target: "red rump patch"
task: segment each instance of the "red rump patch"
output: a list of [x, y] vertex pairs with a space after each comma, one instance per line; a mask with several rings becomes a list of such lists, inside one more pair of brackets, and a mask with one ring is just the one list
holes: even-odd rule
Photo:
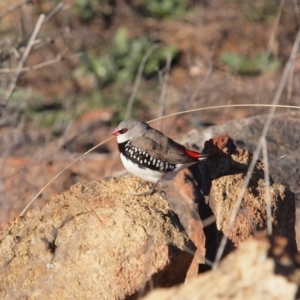
[[185, 148], [184, 151], [187, 155], [193, 158], [200, 158], [201, 156], [201, 154], [195, 151], [190, 150]]

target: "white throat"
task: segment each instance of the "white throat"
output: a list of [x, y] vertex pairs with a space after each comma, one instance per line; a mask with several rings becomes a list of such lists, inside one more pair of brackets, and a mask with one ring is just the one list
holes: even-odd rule
[[129, 140], [129, 139], [126, 133], [124, 134], [119, 134], [117, 137], [117, 142], [120, 144], [125, 142]]

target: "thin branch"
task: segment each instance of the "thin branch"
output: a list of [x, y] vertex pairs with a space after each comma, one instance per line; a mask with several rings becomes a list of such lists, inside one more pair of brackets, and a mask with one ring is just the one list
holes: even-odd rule
[[31, 4], [33, 3], [32, 0], [24, 0], [24, 1], [17, 4], [13, 5], [7, 9], [4, 13], [0, 15], [0, 21], [7, 15], [12, 12], [16, 10], [26, 4]]
[[277, 105], [271, 104], [253, 104], [249, 103], [251, 104], [235, 104], [217, 105], [211, 106], [198, 108], [186, 110], [174, 113], [169, 114], [161, 117], [162, 118], [156, 118], [149, 121], [146, 123], [151, 123], [159, 120], [175, 116], [185, 115], [184, 114], [196, 112], [209, 110], [214, 109], [226, 108], [241, 107], [271, 107], [291, 109], [300, 109], [300, 106], [292, 105], [283, 105], [275, 104]]
[[111, 137], [107, 139], [93, 147], [78, 157], [70, 163], [64, 168], [55, 176], [36, 194], [29, 202], [25, 207], [20, 214], [20, 216], [23, 216], [27, 210], [31, 205], [46, 188], [56, 179], [66, 170], [70, 168], [74, 163], [85, 158], [85, 156], [100, 146], [113, 138], [114, 137]]
[[[163, 77], [163, 84], [161, 93], [159, 101], [158, 116], [158, 117], [162, 117], [164, 115], [165, 111], [165, 102], [167, 90], [168, 82], [170, 74], [170, 70], [172, 58], [171, 55], [168, 55], [166, 65], [166, 71], [164, 76]], [[160, 120], [158, 127], [161, 128], [161, 122]]]
[[16, 70], [14, 74], [9, 88], [6, 94], [5, 100], [2, 106], [6, 106], [6, 105], [9, 100], [10, 99], [15, 87], [22, 68], [30, 52], [35, 40], [38, 33], [43, 23], [45, 16], [44, 14], [41, 14], [38, 19], [37, 23], [33, 32], [26, 48], [19, 62]]
[[131, 116], [133, 103], [136, 96], [141, 79], [143, 70], [144, 70], [144, 67], [148, 59], [154, 50], [160, 47], [158, 44], [154, 44], [146, 53], [142, 59], [142, 60], [139, 66], [135, 82], [133, 88], [132, 92], [128, 101], [126, 113], [125, 118], [127, 119]]
[[216, 222], [216, 218], [215, 215], [213, 215], [203, 220], [202, 221], [203, 228], [204, 228]]
[[275, 162], [277, 162], [285, 158], [287, 156], [285, 154], [276, 159], [270, 162], [271, 164]]
[[188, 100], [189, 104], [192, 105], [194, 101], [197, 97], [199, 93], [208, 79], [209, 79], [213, 71], [214, 66], [213, 65], [213, 57], [215, 54], [216, 49], [217, 45], [217, 43], [212, 47], [211, 54], [209, 60], [209, 67], [203, 79], [200, 80], [202, 81], [198, 84], [196, 89], [192, 94]]
[[60, 2], [49, 12], [51, 13], [48, 13], [43, 22], [43, 24], [44, 24], [49, 21], [52, 17], [62, 9], [63, 9], [64, 6], [68, 6], [66, 5], [62, 2]]
[[293, 0], [294, 10], [298, 25], [299, 27], [300, 23], [300, 12], [299, 7], [297, 1], [298, 0]]
[[277, 14], [275, 22], [273, 26], [273, 30], [272, 30], [270, 38], [268, 44], [268, 49], [271, 54], [272, 52], [273, 47], [274, 49], [274, 45], [276, 33], [278, 29], [279, 23], [282, 13], [285, 2], [285, 0], [281, 0]]
[[[64, 56], [60, 54], [58, 54], [55, 58], [38, 64], [30, 66], [23, 67], [20, 71], [20, 73], [25, 72], [32, 70], [35, 70], [48, 66], [59, 62], [66, 58], [77, 57], [81, 56], [83, 54], [81, 53], [77, 53], [79, 54], [75, 54], [68, 56]], [[15, 72], [18, 69], [14, 69], [5, 68], [1, 69], [0, 70], [0, 75], [2, 72], [2, 74]]]
[[[43, 22], [43, 24], [44, 24], [50, 20], [58, 11], [63, 9], [64, 10], [69, 9], [70, 5], [60, 2], [48, 13]], [[46, 42], [42, 40], [36, 41], [35, 40], [33, 49], [36, 49], [45, 45], [49, 43], [52, 43], [54, 39], [52, 38], [48, 39]], [[32, 1], [30, 0], [25, 0], [25, 1], [17, 5], [13, 6], [5, 12], [2, 16], [7, 14], [12, 11], [27, 3], [32, 3]], [[26, 42], [29, 36], [29, 34], [27, 34], [18, 45], [13, 48], [18, 53], [17, 49], [21, 48]], [[1, 58], [0, 63], [8, 59], [9, 59], [10, 55], [9, 53], [7, 54]], [[1, 21], [1, 17], [0, 15], [0, 19]]]
[[289, 75], [288, 83], [287, 88], [287, 103], [291, 103], [293, 87], [293, 80], [294, 74], [295, 62], [292, 66], [291, 71]]
[[272, 234], [272, 210], [271, 205], [270, 186], [269, 171], [268, 156], [266, 139], [264, 138], [263, 137], [262, 148], [263, 157], [264, 169], [264, 175], [266, 194], [265, 192], [266, 201], [267, 221], [267, 232], [270, 237]]
[[277, 50], [275, 46], [274, 48], [276, 35], [277, 34], [280, 20], [282, 13], [285, 1], [286, 0], [281, 0], [280, 3], [277, 13], [276, 17], [270, 36], [267, 47], [266, 59], [262, 67], [263, 72], [257, 91], [256, 103], [259, 103], [261, 99], [263, 87], [264, 87], [265, 83], [267, 67], [271, 54], [278, 56], [276, 52]]

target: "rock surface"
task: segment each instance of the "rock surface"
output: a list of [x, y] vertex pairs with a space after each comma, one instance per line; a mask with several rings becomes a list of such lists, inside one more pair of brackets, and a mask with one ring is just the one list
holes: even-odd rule
[[[182, 170], [166, 190], [168, 200], [172, 208], [178, 215], [183, 225], [196, 246], [199, 257], [198, 262], [202, 264], [201, 257], [205, 256], [208, 261], [214, 262], [222, 239], [224, 242], [224, 234], [227, 238], [226, 246], [222, 251], [222, 256], [226, 255], [258, 231], [267, 230], [269, 219], [272, 226], [272, 230], [275, 235], [287, 237], [293, 250], [296, 250], [295, 229], [295, 195], [285, 186], [275, 182], [269, 176], [269, 187], [265, 181], [265, 169], [262, 161], [257, 161], [244, 194], [240, 194], [248, 173], [248, 169], [253, 157], [250, 152], [237, 148], [229, 136], [219, 136], [205, 142], [204, 153], [210, 153], [213, 157], [197, 165], [190, 167], [190, 170]], [[270, 196], [271, 217], [268, 218], [266, 195]], [[210, 268], [208, 264], [200, 266], [200, 271], [204, 271]], [[205, 224], [206, 220], [209, 220], [214, 217], [215, 223], [209, 222]], [[197, 239], [190, 232], [197, 232]]]
[[132, 196], [142, 181], [132, 178], [119, 179], [106, 182], [93, 182], [89, 184], [76, 184], [68, 191], [51, 199], [40, 211], [34, 210], [10, 224], [0, 235], [0, 299], [121, 299], [137, 297], [139, 289], [148, 285], [166, 287], [183, 282], [193, 257], [186, 250], [194, 251], [193, 245], [182, 232], [182, 227], [176, 215], [170, 211], [168, 203], [157, 194], [150, 198]]
[[[288, 222], [291, 217], [291, 222], [289, 226], [295, 221], [297, 247], [300, 249], [300, 170], [299, 166], [300, 162], [300, 157], [299, 153], [300, 145], [300, 113], [290, 112], [292, 113], [276, 114], [273, 119], [267, 134], [266, 139], [269, 162], [269, 173], [274, 180], [278, 199], [282, 199], [283, 194], [288, 193], [288, 206], [285, 211], [280, 213], [283, 203], [279, 200], [276, 211], [281, 214], [276, 216], [283, 222]], [[226, 165], [222, 164], [220, 169], [220, 161], [216, 160], [216, 165], [212, 163], [210, 170], [213, 179], [219, 176], [227, 175], [215, 181], [210, 195], [214, 197], [218, 190], [220, 204], [223, 198], [229, 199], [225, 192], [233, 184], [237, 187], [242, 185], [243, 174], [237, 175], [228, 174], [240, 169], [244, 173], [246, 160], [252, 158], [248, 153], [254, 152], [267, 118], [267, 116], [258, 116], [240, 120], [236, 120], [217, 126], [212, 126], [204, 130], [192, 130], [183, 142], [190, 147], [202, 150], [206, 140], [219, 135], [228, 135], [232, 138], [235, 145], [240, 148], [247, 149], [249, 152], [242, 153], [233, 156], [233, 160], [236, 161], [235, 166]], [[248, 190], [253, 197], [249, 203], [251, 205], [251, 201], [257, 199], [257, 196], [263, 196], [265, 183], [262, 179], [263, 166], [261, 164], [256, 167], [257, 172], [254, 175], [258, 181]], [[217, 141], [214, 148], [226, 153], [234, 150], [231, 145], [222, 144], [222, 141]], [[291, 200], [293, 196], [283, 187], [286, 186], [295, 194], [295, 199]], [[290, 241], [294, 233], [292, 228], [288, 235]], [[226, 160], [230, 165], [230, 159]], [[206, 190], [210, 188], [209, 183]], [[293, 204], [295, 202], [296, 212]], [[264, 159], [261, 154], [260, 159]], [[224, 198], [220, 192], [224, 193]], [[201, 172], [207, 172], [206, 169]], [[285, 228], [280, 225], [279, 228]], [[205, 193], [208, 195], [209, 191]]]
[[[291, 112], [289, 113], [281, 113], [275, 114], [270, 127], [267, 133], [266, 138], [269, 162], [269, 169], [274, 181], [288, 186], [292, 192], [296, 193], [296, 198], [300, 201], [300, 168], [298, 167], [300, 163], [300, 157], [299, 153], [300, 145], [300, 113]], [[191, 145], [201, 150], [204, 144], [207, 140], [219, 135], [229, 135], [233, 140], [237, 147], [249, 150], [247, 151], [254, 153], [267, 118], [266, 114], [257, 116], [228, 122], [222, 125], [211, 126], [203, 130], [194, 130], [190, 132], [183, 142], [191, 147]], [[260, 155], [261, 161], [264, 157]]]
[[[248, 171], [253, 155], [248, 151], [236, 148], [231, 138], [227, 136], [219, 136], [205, 142], [204, 152], [210, 153], [217, 156], [206, 161], [205, 164], [200, 165], [200, 173], [209, 175], [211, 179], [208, 197], [208, 203], [216, 218], [217, 229], [226, 234], [233, 245], [237, 246], [242, 242], [258, 231], [266, 230], [268, 218], [267, 213], [267, 196], [269, 196], [273, 234], [287, 237], [294, 249], [296, 249], [295, 232], [295, 195], [289, 189], [282, 185], [274, 182], [271, 176], [269, 178], [269, 187], [265, 180], [265, 168], [262, 162], [258, 160], [251, 175], [248, 183], [243, 194], [240, 193], [247, 178]], [[204, 193], [208, 192], [207, 183], [202, 180], [202, 189]], [[232, 217], [235, 211], [234, 222], [230, 225]], [[221, 234], [216, 235], [221, 239]]]
[[194, 257], [193, 261], [188, 271], [186, 278], [187, 280], [197, 276], [199, 269], [199, 263], [202, 267], [205, 263], [206, 247], [205, 248], [206, 238], [203, 227], [206, 224], [201, 220], [198, 209], [199, 189], [198, 181], [193, 178], [193, 175], [189, 169], [184, 169], [178, 173], [178, 175], [172, 181], [167, 183], [163, 188], [171, 208], [178, 216], [189, 237], [197, 248]]
[[[158, 289], [148, 294], [143, 300], [169, 300], [174, 299], [178, 300], [223, 299], [277, 299], [293, 300], [299, 295], [297, 283], [299, 283], [299, 255], [291, 255], [280, 247], [281, 240], [278, 243], [271, 241], [264, 237], [250, 239], [241, 245], [238, 249], [227, 256], [221, 263], [218, 269], [202, 274], [186, 283], [182, 285], [168, 289]], [[279, 266], [284, 267], [278, 258], [273, 255], [274, 251], [285, 256], [288, 263], [285, 269], [289, 269], [290, 277], [287, 272], [278, 272]], [[291, 279], [291, 274], [296, 277], [295, 281]]]

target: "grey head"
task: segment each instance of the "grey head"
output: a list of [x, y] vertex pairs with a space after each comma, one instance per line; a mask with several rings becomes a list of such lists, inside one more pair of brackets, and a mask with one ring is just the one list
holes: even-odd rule
[[118, 143], [122, 143], [133, 139], [141, 136], [150, 129], [150, 126], [146, 123], [145, 122], [134, 119], [129, 119], [127, 120], [123, 120], [111, 134], [117, 136], [117, 139]]

